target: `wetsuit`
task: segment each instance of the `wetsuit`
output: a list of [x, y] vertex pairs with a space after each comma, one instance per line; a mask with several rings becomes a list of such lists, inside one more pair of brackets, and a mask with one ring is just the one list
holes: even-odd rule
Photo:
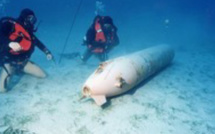
[[[99, 61], [104, 61], [108, 59], [107, 57], [107, 53], [109, 53], [112, 48], [119, 44], [119, 39], [117, 35], [117, 29], [115, 25], [113, 23], [111, 18], [107, 16], [96, 16], [93, 23], [88, 30], [86, 34], [86, 38], [84, 41], [84, 43], [87, 47], [87, 49], [82, 59], [85, 62], [90, 58], [92, 54], [94, 54], [101, 60]], [[105, 24], [109, 24], [111, 25], [111, 29], [107, 30], [104, 27]], [[101, 35], [101, 40], [96, 38], [98, 37], [98, 33], [99, 34], [103, 34], [103, 38]], [[108, 21], [106, 21], [107, 19], [105, 18], [108, 18]]]
[[[34, 52], [35, 46], [36, 46], [45, 53], [47, 54], [51, 52], [45, 47], [45, 46], [34, 34], [34, 28], [33, 26], [29, 27], [27, 27], [23, 24], [22, 20], [18, 19], [8, 18], [10, 17], [5, 17], [0, 20], [0, 60], [1, 64], [8, 63], [12, 65], [13, 66], [20, 65], [18, 68], [22, 69], [30, 58], [33, 52]], [[26, 36], [20, 36], [24, 34], [20, 32], [19, 33], [17, 33], [21, 35], [14, 40], [11, 40], [10, 36], [17, 30], [15, 27], [16, 23], [17, 24], [25, 29], [24, 30], [28, 33], [29, 37], [25, 40], [29, 41], [30, 45], [28, 49], [29, 50], [21, 50], [21, 51], [17, 53], [13, 53], [9, 45], [10, 42], [16, 42], [20, 43], [25, 37]]]

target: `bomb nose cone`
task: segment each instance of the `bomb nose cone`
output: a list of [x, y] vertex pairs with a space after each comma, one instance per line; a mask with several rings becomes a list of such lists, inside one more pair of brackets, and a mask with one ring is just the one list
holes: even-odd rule
[[91, 95], [91, 91], [89, 87], [88, 86], [84, 86], [83, 89], [83, 95], [87, 97], [90, 97]]

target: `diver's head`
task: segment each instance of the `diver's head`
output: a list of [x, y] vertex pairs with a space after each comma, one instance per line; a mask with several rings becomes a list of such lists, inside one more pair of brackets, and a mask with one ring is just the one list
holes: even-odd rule
[[104, 31], [109, 32], [111, 32], [114, 28], [113, 22], [112, 18], [108, 16], [104, 16], [102, 20]]
[[111, 17], [109, 16], [104, 16], [102, 19], [102, 23], [104, 24], [108, 24], [113, 25], [113, 21]]
[[35, 24], [37, 21], [37, 19], [33, 11], [27, 8], [22, 10], [18, 19], [19, 20], [28, 28], [32, 28], [33, 29]]
[[109, 33], [112, 32], [114, 27], [110, 24], [106, 24], [106, 22], [103, 26], [104, 30], [105, 31]]

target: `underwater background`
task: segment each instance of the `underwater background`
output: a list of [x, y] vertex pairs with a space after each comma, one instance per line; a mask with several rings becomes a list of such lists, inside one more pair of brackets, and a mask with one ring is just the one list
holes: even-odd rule
[[79, 11], [76, 10], [82, 0], [0, 0], [0, 17], [9, 16], [17, 18], [22, 9], [27, 7], [33, 10], [41, 23], [36, 34], [39, 39], [49, 48], [55, 57], [57, 63], [47, 61], [45, 55], [37, 49], [32, 56], [32, 61], [40, 65], [50, 76], [45, 79], [39, 79], [26, 75], [19, 78], [14, 78], [12, 89], [5, 94], [0, 94], [0, 134], [9, 128], [22, 131], [22, 133], [51, 134], [107, 134], [111, 133], [116, 134], [215, 134], [215, 52], [215, 0], [101, 0], [105, 6], [105, 10], [101, 15], [107, 15], [112, 17], [114, 22], [118, 29], [118, 34], [120, 39], [120, 43], [110, 54], [110, 59], [128, 54], [153, 46], [163, 44], [167, 44], [173, 47], [175, 51], [175, 57], [172, 65], [167, 68], [141, 86], [133, 92], [109, 99], [110, 103], [107, 107], [103, 108], [98, 107], [91, 99], [80, 101], [82, 85], [93, 71], [97, 68], [99, 61], [93, 56], [86, 65], [81, 65], [78, 59], [71, 59], [63, 57], [60, 65], [58, 62], [64, 46], [75, 15], [77, 16], [64, 53], [84, 52], [85, 46], [81, 46], [84, 35], [91, 24], [95, 15], [95, 6], [96, 0], [83, 0]]

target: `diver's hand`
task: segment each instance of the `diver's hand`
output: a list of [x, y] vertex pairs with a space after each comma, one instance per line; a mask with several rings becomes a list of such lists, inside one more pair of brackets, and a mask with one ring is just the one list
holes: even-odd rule
[[46, 48], [43, 50], [46, 55], [47, 60], [53, 60], [53, 56], [51, 52]]
[[14, 52], [18, 52], [22, 50], [22, 48], [18, 42], [11, 42], [10, 41], [9, 46]]
[[46, 55], [48, 61], [49, 60], [53, 60], [53, 55], [50, 53]]

